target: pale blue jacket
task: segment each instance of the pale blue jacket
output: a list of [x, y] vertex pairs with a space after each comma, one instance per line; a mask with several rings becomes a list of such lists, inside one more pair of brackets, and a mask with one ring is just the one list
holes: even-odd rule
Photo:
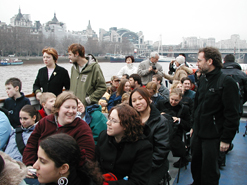
[[[6, 148], [5, 153], [7, 153], [11, 157], [16, 160], [22, 162], [22, 154], [19, 152], [16, 141], [16, 129], [12, 130], [12, 131], [10, 135], [9, 141]], [[35, 127], [35, 125], [32, 126], [28, 128], [23, 128], [22, 127], [23, 131], [22, 135], [24, 143], [26, 145], [29, 138]]]
[[5, 146], [6, 145], [10, 135], [12, 128], [8, 118], [5, 114], [4, 112], [0, 111], [0, 150], [2, 151]]

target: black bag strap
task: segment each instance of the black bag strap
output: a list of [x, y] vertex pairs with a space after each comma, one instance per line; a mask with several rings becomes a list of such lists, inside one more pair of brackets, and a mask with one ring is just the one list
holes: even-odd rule
[[180, 118], [182, 112], [184, 107], [184, 104], [181, 104], [181, 107], [179, 111], [178, 112], [177, 117]]
[[23, 152], [25, 148], [25, 146], [22, 135], [23, 131], [24, 130], [20, 127], [16, 128], [16, 143], [19, 151], [23, 156]]

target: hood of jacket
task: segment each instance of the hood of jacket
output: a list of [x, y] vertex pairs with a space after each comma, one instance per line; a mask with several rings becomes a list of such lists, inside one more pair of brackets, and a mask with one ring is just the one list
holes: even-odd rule
[[178, 66], [180, 67], [176, 69], [179, 70], [183, 70], [187, 72], [188, 74], [192, 74], [193, 72], [194, 71], [190, 68], [184, 65], [180, 66], [182, 67]]
[[92, 120], [92, 118], [91, 114], [95, 111], [100, 111], [101, 113], [101, 106], [97, 104], [92, 104], [94, 105], [87, 106], [85, 112], [85, 119], [86, 123], [90, 124]]
[[242, 70], [241, 66], [237, 63], [235, 62], [227, 62], [223, 64], [223, 69], [237, 69]]
[[[93, 66], [98, 63], [97, 59], [92, 55], [90, 53], [89, 55], [85, 57], [88, 61], [84, 69], [83, 68], [83, 72], [87, 72], [92, 71]], [[73, 65], [75, 69], [77, 69], [78, 65], [79, 64], [75, 63]]]
[[5, 163], [4, 169], [3, 170], [0, 174], [0, 180], [1, 184], [12, 185], [16, 185], [20, 184], [23, 179], [24, 179], [27, 174], [28, 171], [26, 167], [22, 162], [18, 161], [17, 161], [13, 159], [8, 155], [1, 151], [0, 150], [0, 155], [1, 155]]
[[147, 122], [148, 124], [154, 121], [155, 120], [161, 119], [160, 118], [160, 113], [158, 109], [152, 104], [150, 104], [151, 111], [150, 112], [150, 116]]

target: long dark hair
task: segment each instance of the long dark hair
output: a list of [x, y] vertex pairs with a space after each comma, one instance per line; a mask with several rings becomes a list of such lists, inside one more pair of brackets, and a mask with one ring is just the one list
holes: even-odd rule
[[39, 121], [42, 117], [41, 116], [37, 110], [36, 110], [34, 106], [30, 105], [26, 105], [22, 107], [21, 111], [28, 113], [31, 118], [33, 118], [33, 116], [36, 116], [35, 122]]
[[56, 167], [58, 168], [62, 166], [63, 164], [67, 163], [69, 166], [70, 174], [72, 174], [76, 173], [80, 177], [82, 182], [85, 182], [85, 179], [82, 177], [85, 177], [85, 174], [91, 177], [94, 182], [98, 185], [103, 184], [103, 178], [98, 167], [97, 168], [97, 164], [91, 161], [85, 159], [84, 153], [80, 150], [79, 146], [76, 141], [73, 137], [67, 134], [63, 133], [59, 133], [59, 134], [50, 135], [43, 140], [41, 141], [39, 146], [44, 150], [46, 154], [50, 159], [54, 161]]
[[124, 90], [126, 82], [128, 82], [128, 80], [126, 79], [122, 79], [118, 88], [117, 87], [117, 91], [116, 96], [122, 95], [121, 96], [126, 92]]
[[133, 107], [132, 102], [132, 96], [134, 92], [138, 92], [145, 100], [147, 102], [147, 106], [150, 106], [150, 95], [146, 88], [142, 87], [137, 87], [139, 88], [136, 88], [131, 92], [129, 100], [129, 105]]

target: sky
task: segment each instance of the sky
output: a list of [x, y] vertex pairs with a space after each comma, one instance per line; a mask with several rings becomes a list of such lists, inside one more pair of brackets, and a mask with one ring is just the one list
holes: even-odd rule
[[162, 40], [162, 44], [178, 44], [182, 42], [184, 37], [210, 38], [214, 37], [217, 42], [221, 40], [230, 39], [232, 34], [239, 34], [241, 40], [247, 40], [247, 26], [246, 22], [247, 18], [247, 0], [158, 0], [95, 0], [73, 0], [69, 1], [47, 0], [38, 1], [28, 0], [0, 0], [0, 21], [10, 24], [10, 19], [18, 13], [20, 6], [22, 14], [30, 14], [32, 22], [39, 21], [43, 24], [51, 20], [56, 12], [58, 21], [65, 23], [68, 30], [81, 31], [86, 29], [90, 19], [91, 27], [98, 35], [100, 27], [108, 31], [110, 27], [125, 28], [131, 31], [136, 32], [142, 31], [144, 36], [144, 41], [148, 40], [157, 41]]

